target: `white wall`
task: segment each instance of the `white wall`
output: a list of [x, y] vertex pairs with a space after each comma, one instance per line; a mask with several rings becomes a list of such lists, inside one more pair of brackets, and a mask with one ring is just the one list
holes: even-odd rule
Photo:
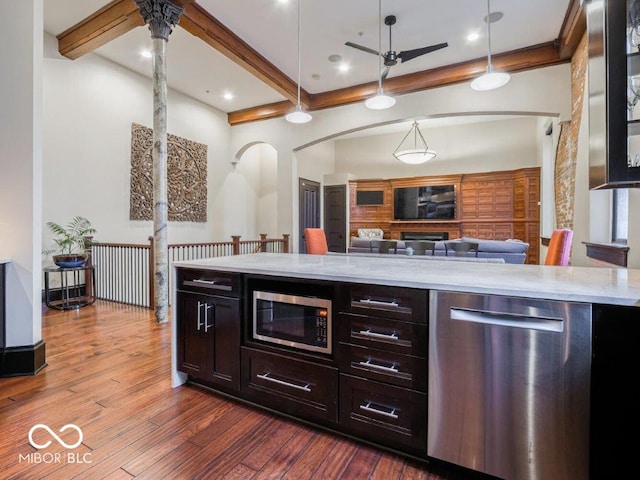
[[[44, 61], [44, 171], [43, 210], [44, 220], [65, 223], [77, 214], [89, 218], [97, 230], [96, 239], [100, 241], [144, 243], [152, 233], [153, 221], [129, 221], [130, 162], [131, 150], [131, 123], [153, 126], [151, 80], [91, 53], [73, 61], [62, 58], [50, 47], [55, 38], [46, 34], [48, 56]], [[208, 192], [207, 223], [170, 222], [168, 232], [169, 243], [230, 240], [231, 235], [240, 233], [234, 220], [245, 211], [224, 193], [230, 189], [225, 184], [234, 182], [229, 145], [230, 128], [225, 114], [173, 90], [168, 91], [168, 133], [208, 145]], [[50, 233], [45, 231], [46, 248], [49, 244]]]
[[[247, 145], [257, 141], [265, 142], [274, 146], [278, 152], [278, 229], [284, 233], [292, 233], [292, 238], [297, 237], [297, 199], [298, 158], [305, 147], [336, 137], [343, 133], [365, 127], [414, 119], [465, 114], [499, 113], [503, 114], [518, 113], [534, 113], [546, 116], [557, 116], [561, 121], [570, 118], [571, 97], [570, 92], [570, 64], [555, 66], [514, 74], [509, 84], [498, 90], [487, 92], [477, 92], [472, 90], [467, 83], [434, 89], [398, 97], [396, 105], [389, 110], [373, 111], [366, 109], [363, 102], [351, 105], [313, 112], [313, 119], [309, 124], [290, 125], [283, 118], [278, 118], [234, 126], [231, 130], [231, 150], [234, 155]], [[380, 176], [375, 170], [367, 178]]]
[[256, 144], [247, 149], [235, 165], [224, 186], [223, 196], [227, 199], [227, 203], [233, 203], [235, 215], [227, 218], [225, 230], [235, 232], [244, 239], [253, 240], [258, 239], [260, 233], [267, 233], [269, 238], [281, 237], [277, 227], [277, 151], [268, 144]]
[[361, 137], [335, 141], [336, 161], [336, 173], [350, 173], [359, 178], [390, 178], [513, 170], [527, 167], [540, 166], [537, 144], [538, 129], [535, 116], [502, 120], [420, 129], [429, 147], [437, 152], [437, 157], [421, 165], [406, 165], [391, 156], [407, 132], [405, 131], [391, 134]]
[[0, 143], [2, 150], [0, 159], [0, 257], [13, 260], [7, 267], [6, 298], [6, 343], [8, 347], [34, 345], [42, 339], [40, 293], [42, 282], [40, 264], [42, 205], [42, 43], [43, 0], [23, 0], [19, 2], [0, 2], [0, 16], [5, 19], [0, 40], [0, 62], [2, 66], [0, 77]]

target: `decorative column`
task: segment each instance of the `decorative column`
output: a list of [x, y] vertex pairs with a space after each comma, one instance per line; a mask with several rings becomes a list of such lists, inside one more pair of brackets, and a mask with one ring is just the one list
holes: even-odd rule
[[166, 44], [174, 26], [178, 21], [184, 9], [167, 0], [135, 0], [137, 5], [144, 20], [149, 26], [153, 43], [153, 160], [154, 230], [154, 300], [156, 320], [159, 324], [168, 321], [168, 287], [169, 283], [167, 227], [168, 222], [167, 179], [167, 111], [166, 106], [167, 96], [165, 52]]

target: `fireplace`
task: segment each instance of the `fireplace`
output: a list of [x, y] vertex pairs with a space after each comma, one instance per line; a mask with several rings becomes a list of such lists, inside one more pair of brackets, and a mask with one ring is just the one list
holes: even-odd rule
[[432, 241], [447, 240], [450, 238], [448, 232], [401, 232], [401, 240], [428, 240]]

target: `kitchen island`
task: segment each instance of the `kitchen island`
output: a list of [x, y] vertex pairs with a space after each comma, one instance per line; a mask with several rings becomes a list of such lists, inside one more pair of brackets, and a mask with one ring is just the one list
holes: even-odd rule
[[[636, 414], [627, 386], [609, 374], [632, 375], [640, 302], [640, 271], [619, 269], [497, 264], [393, 257], [385, 258], [332, 254], [324, 256], [262, 253], [177, 263], [174, 317], [173, 385], [189, 381], [276, 412], [422, 460], [438, 459], [503, 478], [605, 478], [623, 464], [620, 445], [611, 442], [619, 426]], [[278, 327], [297, 318], [284, 318], [283, 311], [301, 301], [311, 304], [313, 340]], [[483, 348], [467, 359], [476, 376], [460, 382], [447, 381], [459, 375], [446, 373], [461, 352], [476, 352], [478, 345]], [[449, 421], [464, 414], [469, 416], [463, 426], [449, 427]], [[329, 300], [328, 308], [308, 300], [312, 299]], [[459, 398], [478, 399], [477, 405], [459, 402]], [[470, 338], [481, 338], [477, 345], [462, 344]], [[525, 329], [513, 322], [533, 320]], [[466, 330], [449, 329], [465, 324]]]

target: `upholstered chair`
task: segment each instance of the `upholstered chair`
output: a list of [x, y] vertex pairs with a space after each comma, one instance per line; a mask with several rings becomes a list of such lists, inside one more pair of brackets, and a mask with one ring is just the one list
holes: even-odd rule
[[306, 249], [306, 253], [308, 254], [325, 255], [328, 251], [328, 247], [326, 237], [323, 229], [319, 228], [305, 228], [304, 232]]
[[435, 247], [436, 243], [435, 241], [421, 240], [417, 240], [413, 241], [405, 241], [405, 247], [407, 248], [411, 247], [413, 249], [414, 255], [426, 255], [428, 251], [430, 255], [433, 256], [435, 255]]
[[475, 256], [478, 257], [478, 249], [479, 245], [475, 242], [461, 241], [452, 241], [448, 242], [445, 242], [445, 256], [449, 256], [449, 252], [452, 251], [455, 256], [467, 256], [468, 252], [475, 252]]
[[573, 233], [571, 229], [564, 228], [562, 229], [557, 229], [553, 231], [550, 240], [545, 260], [545, 265], [568, 266], [571, 252]]
[[397, 251], [397, 242], [394, 240], [371, 240], [371, 252], [374, 253], [385, 254], [389, 254], [392, 248], [394, 255]]

